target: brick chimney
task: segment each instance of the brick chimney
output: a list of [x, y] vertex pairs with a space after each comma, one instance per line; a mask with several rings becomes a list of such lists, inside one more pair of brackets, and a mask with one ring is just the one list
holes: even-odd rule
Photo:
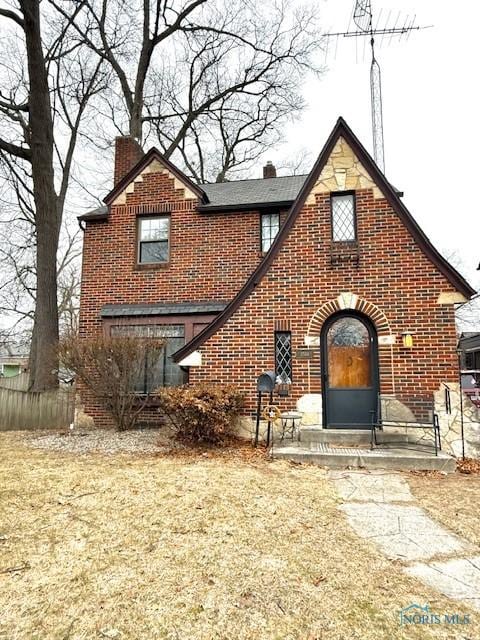
[[263, 168], [263, 178], [275, 178], [276, 176], [276, 168], [271, 161], [267, 161], [266, 165]]
[[115, 150], [114, 173], [114, 185], [115, 187], [118, 183], [143, 156], [144, 153], [140, 145], [135, 138], [128, 136], [120, 136], [115, 138]]

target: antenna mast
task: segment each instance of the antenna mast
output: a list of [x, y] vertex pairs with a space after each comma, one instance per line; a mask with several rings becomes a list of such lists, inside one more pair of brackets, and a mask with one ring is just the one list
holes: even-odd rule
[[382, 40], [385, 35], [392, 37], [396, 35], [400, 37], [405, 34], [409, 35], [411, 31], [423, 29], [428, 27], [415, 26], [415, 16], [411, 19], [406, 16], [403, 26], [397, 26], [400, 14], [393, 27], [388, 27], [386, 23], [383, 28], [378, 28], [378, 22], [374, 27], [371, 0], [356, 0], [353, 15], [353, 20], [358, 30], [325, 34], [329, 37], [337, 36], [350, 37], [369, 37], [371, 50], [370, 83], [372, 128], [374, 159], [381, 172], [385, 173], [382, 94], [381, 87], [381, 70], [375, 55], [375, 36], [382, 35]]

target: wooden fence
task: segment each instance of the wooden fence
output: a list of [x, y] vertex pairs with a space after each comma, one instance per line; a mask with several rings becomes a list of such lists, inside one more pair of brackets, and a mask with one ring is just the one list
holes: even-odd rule
[[29, 381], [29, 372], [23, 372], [17, 375], [9, 377], [0, 377], [0, 388], [5, 388], [25, 391], [28, 389]]
[[63, 389], [41, 392], [30, 392], [0, 387], [0, 431], [30, 429], [40, 429], [67, 428], [74, 419], [75, 399], [75, 393], [74, 388]]

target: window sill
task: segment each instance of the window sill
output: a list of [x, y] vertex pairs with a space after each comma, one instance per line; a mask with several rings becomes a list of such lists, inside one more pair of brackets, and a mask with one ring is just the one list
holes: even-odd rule
[[146, 399], [146, 394], [140, 393], [134, 393], [134, 403], [137, 407], [143, 405], [145, 408], [150, 407], [160, 407], [160, 398], [156, 394], [152, 394]]
[[358, 240], [354, 239], [356, 240], [341, 240], [337, 241], [333, 240], [331, 242], [332, 247], [337, 247], [335, 246], [342, 247], [350, 247], [354, 248], [358, 247]]
[[166, 269], [170, 267], [170, 263], [168, 262], [160, 263], [147, 263], [143, 264], [138, 262], [134, 267], [134, 271], [153, 271]]
[[354, 240], [355, 241], [332, 241], [330, 247], [330, 260], [332, 265], [333, 265], [345, 262], [354, 262], [359, 264], [360, 256], [358, 241]]

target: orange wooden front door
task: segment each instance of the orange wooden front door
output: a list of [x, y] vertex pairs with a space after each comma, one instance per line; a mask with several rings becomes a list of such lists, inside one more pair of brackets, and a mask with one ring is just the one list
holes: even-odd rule
[[369, 322], [358, 316], [346, 313], [328, 320], [322, 336], [323, 348], [322, 358], [324, 373], [324, 393], [327, 425], [343, 427], [369, 426], [371, 418], [371, 411], [375, 409], [377, 390], [376, 336], [373, 328]]

